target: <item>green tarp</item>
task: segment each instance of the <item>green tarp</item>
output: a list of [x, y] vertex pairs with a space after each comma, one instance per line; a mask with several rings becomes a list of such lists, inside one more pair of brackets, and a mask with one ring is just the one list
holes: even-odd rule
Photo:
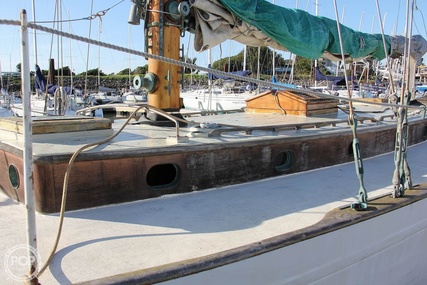
[[[219, 0], [220, 3], [234, 15], [251, 25], [255, 26], [260, 30], [293, 53], [306, 58], [318, 59], [326, 52], [328, 52], [333, 55], [340, 55], [341, 51], [336, 21], [323, 17], [313, 16], [302, 10], [284, 8], [263, 0]], [[378, 59], [385, 59], [384, 47], [381, 34], [369, 34], [355, 31], [341, 24], [340, 27], [343, 43], [344, 53], [352, 58], [361, 58], [371, 56]], [[390, 37], [386, 36], [386, 42], [387, 52], [390, 53]]]

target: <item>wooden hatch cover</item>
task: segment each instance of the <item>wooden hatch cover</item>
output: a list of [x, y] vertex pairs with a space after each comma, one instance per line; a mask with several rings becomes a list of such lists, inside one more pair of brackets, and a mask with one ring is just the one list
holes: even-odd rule
[[247, 106], [246, 111], [250, 113], [283, 113], [291, 115], [309, 116], [332, 113], [339, 111], [337, 107], [339, 100], [336, 99], [322, 98], [311, 93], [300, 92], [296, 91], [278, 90], [270, 90], [247, 100], [246, 101]]
[[[61, 133], [70, 132], [86, 131], [111, 129], [112, 125], [111, 121], [106, 118], [65, 117], [61, 116], [59, 117], [39, 117], [33, 118], [32, 125], [32, 133], [35, 134]], [[8, 117], [0, 119], [0, 130], [3, 130], [23, 134], [23, 121], [22, 117]]]

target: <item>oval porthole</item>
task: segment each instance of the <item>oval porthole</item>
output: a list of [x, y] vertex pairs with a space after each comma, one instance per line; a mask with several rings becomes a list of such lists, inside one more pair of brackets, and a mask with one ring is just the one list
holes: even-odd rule
[[19, 177], [19, 173], [17, 169], [14, 165], [10, 165], [9, 168], [9, 180], [12, 186], [16, 189], [19, 187], [19, 181], [20, 181]]
[[177, 183], [180, 177], [180, 171], [178, 166], [174, 164], [159, 164], [161, 165], [156, 165], [151, 168], [148, 172], [146, 177], [147, 185], [153, 188], [159, 189], [169, 187]]
[[295, 158], [294, 153], [291, 151], [283, 151], [276, 155], [274, 162], [275, 169], [278, 171], [283, 172], [288, 170], [293, 166]]

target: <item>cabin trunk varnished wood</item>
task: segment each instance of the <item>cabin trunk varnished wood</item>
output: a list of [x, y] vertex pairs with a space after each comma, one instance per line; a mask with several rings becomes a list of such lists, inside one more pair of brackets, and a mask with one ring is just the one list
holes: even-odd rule
[[[72, 210], [150, 198], [168, 194], [189, 192], [228, 185], [328, 166], [339, 163], [352, 161], [352, 134], [350, 130], [334, 135], [320, 134], [297, 137], [280, 137], [266, 141], [253, 140], [243, 143], [225, 143], [208, 146], [190, 145], [185, 147], [174, 145], [164, 148], [155, 148], [149, 151], [141, 148], [128, 153], [115, 151], [85, 152], [79, 156], [73, 166], [68, 187], [67, 210]], [[37, 211], [45, 213], [58, 212], [60, 208], [64, 176], [71, 154], [46, 154], [38, 153], [34, 158], [34, 185]], [[23, 202], [22, 154], [20, 150], [2, 145], [1, 160], [0, 185], [3, 192], [15, 200]], [[363, 150], [363, 157], [370, 157], [394, 149], [395, 128], [383, 127], [359, 132], [358, 136]], [[422, 121], [409, 125], [409, 143], [413, 144], [424, 140], [426, 135], [426, 123]], [[12, 184], [8, 168], [11, 164], [16, 168], [20, 179], [16, 188]]]

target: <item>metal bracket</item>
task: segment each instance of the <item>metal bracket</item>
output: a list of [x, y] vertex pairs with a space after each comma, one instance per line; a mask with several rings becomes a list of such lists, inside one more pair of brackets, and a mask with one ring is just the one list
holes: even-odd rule
[[172, 95], [171, 94], [171, 72], [169, 68], [167, 75], [165, 79], [169, 82], [168, 83], [166, 86], [163, 87], [167, 90], [168, 90], [168, 96]]
[[360, 144], [357, 135], [357, 121], [356, 116], [354, 113], [351, 118], [349, 115], [349, 124], [351, 125], [353, 134], [353, 144], [352, 142], [354, 160], [357, 174], [358, 175], [360, 187], [359, 188], [359, 201], [352, 204], [351, 208], [355, 210], [363, 210], [367, 208], [367, 201], [368, 197], [367, 192], [364, 186], [363, 176], [364, 174], [363, 162], [360, 148]]
[[407, 155], [408, 133], [408, 129], [407, 110], [402, 106], [397, 110], [398, 121], [396, 133], [396, 137], [394, 157], [395, 167], [392, 180], [394, 189], [392, 196], [394, 198], [400, 197], [404, 195], [405, 189], [411, 189], [413, 186], [410, 172], [410, 168], [407, 159]]
[[[185, 78], [184, 75], [185, 71], [185, 67], [182, 66], [181, 69], [181, 78], [180, 83], [181, 81], [181, 86], [184, 86], [184, 82]], [[184, 53], [184, 44], [182, 44], [182, 48], [180, 49], [181, 53], [181, 60], [184, 62], [186, 62], [186, 59]]]
[[158, 9], [161, 11], [159, 21], [159, 56], [163, 56], [164, 54], [164, 12], [163, 14], [164, 9], [164, 5], [163, 1], [160, 1], [159, 4], [160, 8]]

